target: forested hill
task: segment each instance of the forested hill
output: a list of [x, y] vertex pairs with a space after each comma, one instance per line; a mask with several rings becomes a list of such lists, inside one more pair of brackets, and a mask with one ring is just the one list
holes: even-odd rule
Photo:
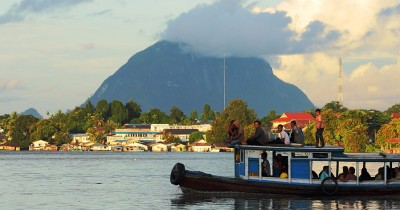
[[202, 56], [183, 49], [185, 45], [166, 41], [160, 41], [133, 56], [124, 65], [102, 83], [98, 89], [89, 99], [95, 105], [99, 100], [106, 99], [109, 103], [113, 100], [118, 100], [124, 103], [131, 99], [141, 105], [143, 111], [147, 112], [150, 108], [157, 108], [168, 113], [172, 106], [176, 106], [187, 114], [194, 110], [201, 111], [205, 104], [209, 104], [213, 110], [222, 111], [224, 104], [224, 69], [225, 69], [226, 105], [231, 99], [241, 98], [248, 103], [249, 108], [254, 108], [258, 116], [265, 116], [269, 110], [274, 110], [278, 113], [286, 111], [301, 111], [315, 107], [304, 93], [297, 87], [281, 80], [274, 75], [269, 64], [261, 58], [249, 58], [229, 57], [225, 58], [225, 68], [224, 67], [224, 58]]

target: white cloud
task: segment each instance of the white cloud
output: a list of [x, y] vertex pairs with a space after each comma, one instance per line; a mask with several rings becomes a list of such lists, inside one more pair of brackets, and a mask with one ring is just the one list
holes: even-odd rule
[[10, 7], [6, 13], [0, 16], [0, 24], [23, 21], [27, 15], [45, 13], [65, 10], [69, 8], [85, 2], [89, 2], [93, 0], [21, 0], [19, 3], [15, 3]]
[[14, 79], [8, 80], [4, 80], [0, 79], [0, 89], [11, 90], [18, 88], [22, 87], [21, 86], [20, 82], [18, 80]]
[[274, 68], [274, 74], [286, 82], [294, 84], [306, 93], [306, 94], [316, 106], [322, 106], [327, 103], [332, 101], [337, 100], [339, 62], [338, 58], [335, 58], [322, 53], [317, 53], [313, 54], [309, 54], [303, 55], [299, 54], [295, 55], [286, 55], [278, 56], [278, 60], [277, 67]]
[[[350, 71], [343, 70], [342, 77], [342, 86], [344, 97], [344, 106], [351, 108], [357, 108], [385, 110], [394, 104], [399, 103], [400, 87], [397, 80], [400, 78], [400, 57], [397, 57], [396, 63], [392, 64], [388, 64], [378, 67], [371, 63], [365, 63]], [[283, 80], [294, 84], [304, 91], [307, 95], [316, 105], [320, 107], [331, 101], [337, 100], [339, 84], [339, 63], [338, 59], [327, 55], [318, 53], [309, 55], [297, 55], [279, 56], [279, 63], [278, 67], [274, 69], [274, 73]]]
[[162, 35], [162, 38], [172, 41], [183, 42], [190, 45], [199, 52], [210, 55], [216, 55], [220, 56], [224, 54], [240, 56], [256, 56], [295, 53], [308, 52], [313, 52], [332, 45], [333, 42], [339, 38], [340, 34], [333, 30], [327, 31], [324, 24], [319, 21], [314, 21], [307, 24], [303, 35], [299, 39], [295, 39], [297, 35], [295, 31], [290, 30], [289, 26], [292, 22], [292, 18], [288, 16], [285, 11], [265, 12], [260, 12], [251, 5], [245, 5], [243, 0], [220, 0], [213, 4], [199, 6], [181, 15], [175, 19], [169, 22], [168, 27]]

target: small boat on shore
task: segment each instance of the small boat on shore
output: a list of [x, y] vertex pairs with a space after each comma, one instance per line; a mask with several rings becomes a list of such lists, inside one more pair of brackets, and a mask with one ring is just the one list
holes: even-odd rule
[[[181, 163], [176, 163], [173, 167], [170, 176], [170, 182], [175, 185], [179, 185], [184, 193], [192, 192], [209, 193], [228, 193], [236, 192], [307, 196], [379, 196], [400, 194], [400, 179], [395, 178], [394, 168], [399, 166], [400, 159], [400, 155], [388, 154], [352, 154], [344, 153], [343, 147], [331, 146], [326, 146], [322, 148], [317, 148], [314, 146], [288, 146], [282, 145], [260, 146], [242, 145], [236, 147], [234, 153], [234, 169], [235, 173], [233, 177], [218, 176], [199, 171], [186, 170], [185, 166]], [[343, 178], [339, 179], [339, 170], [344, 166], [350, 166], [354, 168], [354, 179], [348, 180]], [[262, 161], [261, 155], [266, 153], [270, 164], [270, 177], [262, 173]], [[361, 171], [368, 169], [371, 171], [378, 171], [378, 167], [380, 172], [380, 179], [370, 178], [368, 179], [362, 178]], [[328, 168], [327, 174], [331, 175], [321, 179], [315, 171], [315, 166], [324, 166]], [[287, 177], [279, 177], [279, 172], [275, 172], [275, 167], [278, 163], [285, 166], [287, 173]]]

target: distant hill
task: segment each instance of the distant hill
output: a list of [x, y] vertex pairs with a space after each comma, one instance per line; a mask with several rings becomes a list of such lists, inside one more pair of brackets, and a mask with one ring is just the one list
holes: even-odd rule
[[30, 108], [26, 110], [25, 111], [20, 113], [22, 115], [31, 115], [39, 119], [43, 119], [43, 117], [39, 114], [37, 110], [33, 108]]
[[[106, 79], [89, 99], [95, 106], [100, 99], [106, 99], [109, 103], [113, 100], [119, 100], [124, 103], [131, 99], [140, 104], [144, 113], [152, 108], [157, 108], [169, 114], [170, 107], [176, 106], [187, 114], [196, 109], [200, 114], [205, 104], [209, 104], [213, 110], [222, 111], [224, 104], [224, 58], [202, 56], [184, 49], [186, 45], [164, 41], [160, 41], [133, 56], [112, 75]], [[270, 66], [265, 60], [258, 58], [227, 57], [225, 61], [226, 83], [226, 105], [233, 99], [240, 98], [246, 101], [250, 108], [254, 108], [259, 117], [266, 115], [271, 110], [275, 110], [277, 113], [299, 111], [315, 107], [304, 93], [297, 87], [281, 80], [274, 75]]]

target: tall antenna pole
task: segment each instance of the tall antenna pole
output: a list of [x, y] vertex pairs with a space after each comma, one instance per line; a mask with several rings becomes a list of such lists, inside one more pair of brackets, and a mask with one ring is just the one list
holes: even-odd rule
[[342, 106], [343, 104], [343, 96], [342, 81], [342, 61], [340, 57], [339, 59], [339, 79], [338, 94], [338, 101]]
[[223, 98], [224, 104], [224, 111], [226, 107], [226, 61], [225, 52], [224, 54], [224, 82], [223, 80], [224, 88], [223, 86], [224, 90], [223, 88], [224, 93], [223, 97], [225, 98]]

